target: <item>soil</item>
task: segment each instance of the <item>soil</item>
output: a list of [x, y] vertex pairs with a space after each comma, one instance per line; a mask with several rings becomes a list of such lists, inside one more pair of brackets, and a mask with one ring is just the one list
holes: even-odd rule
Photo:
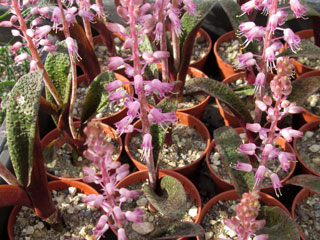
[[242, 54], [244, 52], [242, 52], [240, 43], [237, 39], [233, 39], [230, 41], [221, 43], [221, 44], [218, 49], [218, 53], [219, 55], [224, 61], [233, 66], [237, 66], [239, 63], [238, 56]]
[[61, 233], [50, 228], [48, 224], [42, 221], [37, 217], [32, 209], [23, 206], [17, 216], [14, 232], [16, 240], [31, 240], [76, 239], [94, 240], [94, 235], [92, 231], [95, 227], [96, 223], [101, 215], [101, 211], [88, 206], [84, 203], [82, 203], [82, 198], [87, 195], [80, 193], [76, 193], [76, 188], [70, 186], [69, 189], [61, 191], [52, 191], [52, 196], [59, 212], [60, 216], [63, 220], [64, 227]]
[[[139, 198], [128, 203], [124, 202], [121, 207], [122, 210], [127, 210], [134, 211], [135, 208], [140, 207], [145, 213], [143, 220], [144, 223], [151, 223], [154, 229], [153, 231], [148, 234], [144, 235], [139, 234], [138, 232], [134, 230], [132, 222], [127, 222], [125, 226], [126, 233], [129, 240], [148, 240], [151, 234], [155, 232], [158, 229], [166, 225], [170, 226], [169, 225], [177, 222], [177, 220], [172, 218], [166, 217], [162, 215], [156, 211], [150, 211], [148, 205], [148, 201], [143, 194], [142, 189], [143, 184], [138, 184], [131, 185], [127, 188], [131, 190], [136, 190], [140, 189], [141, 193]], [[188, 194], [187, 196], [187, 209], [182, 221], [187, 221], [194, 222], [197, 215], [198, 215], [197, 207]], [[146, 181], [144, 184], [147, 184]]]
[[[75, 178], [84, 177], [84, 172], [83, 174], [82, 168], [85, 166], [95, 168], [91, 163], [91, 161], [81, 156], [78, 157], [76, 161], [73, 160], [72, 151], [68, 144], [64, 144], [61, 148], [58, 149], [56, 155], [53, 160], [45, 159], [46, 167], [47, 172], [55, 176], [67, 178]], [[109, 143], [110, 141], [113, 145], [115, 149], [111, 159], [116, 159], [119, 154], [120, 148], [116, 140], [108, 136], [107, 136]]]
[[236, 214], [235, 212], [236, 204], [240, 202], [240, 198], [239, 200], [230, 200], [222, 202], [221, 200], [216, 204], [211, 207], [211, 208], [206, 214], [204, 218], [201, 223], [201, 226], [204, 228], [205, 232], [205, 239], [208, 240], [213, 240], [219, 238], [236, 240], [237, 238], [236, 233], [223, 223], [225, 219], [229, 219]]
[[295, 215], [296, 221], [306, 239], [311, 240], [316, 240], [320, 239], [320, 194], [315, 194], [313, 195], [308, 197], [302, 201], [298, 204], [295, 211]]
[[320, 88], [318, 91], [307, 98], [303, 105], [304, 109], [305, 108], [312, 113], [316, 115], [320, 115]]
[[[168, 169], [180, 167], [183, 167], [195, 161], [200, 157], [207, 146], [205, 141], [199, 132], [191, 127], [181, 124], [173, 124], [172, 131], [172, 136], [173, 144], [170, 146], [164, 146], [163, 155], [162, 161], [160, 161], [160, 168]], [[142, 141], [142, 137], [141, 133], [136, 133], [132, 138], [129, 147], [129, 152], [133, 155], [135, 159], [141, 159], [142, 150], [141, 147]], [[142, 160], [141, 160], [144, 164], [146, 163]]]
[[[73, 112], [74, 116], [80, 117], [82, 110], [82, 108], [86, 94], [88, 91], [88, 86], [84, 85], [86, 84], [81, 84], [77, 89], [76, 96], [76, 100], [74, 106]], [[119, 102], [118, 103], [114, 102], [115, 103], [109, 103], [107, 107], [101, 112], [97, 114], [96, 114], [95, 118], [100, 118], [110, 116], [113, 114], [118, 112], [125, 107], [124, 104], [124, 103], [127, 98], [126, 98], [119, 100]], [[126, 92], [125, 88], [122, 87], [118, 89], [115, 91], [125, 90]]]
[[206, 54], [208, 50], [209, 44], [204, 37], [200, 36], [195, 39], [195, 43], [193, 48], [193, 52], [191, 58], [190, 65], [199, 59], [203, 58]]
[[[320, 70], [320, 58], [301, 57], [298, 57], [297, 60], [298, 61], [303, 64], [314, 69]], [[312, 38], [302, 39], [301, 40], [300, 44], [303, 45], [314, 45], [314, 37], [310, 37]]]
[[297, 145], [296, 143], [298, 153], [303, 162], [316, 172], [320, 173], [320, 127], [318, 127], [318, 128], [312, 131], [307, 131], [305, 132], [303, 137], [298, 139], [297, 140]]

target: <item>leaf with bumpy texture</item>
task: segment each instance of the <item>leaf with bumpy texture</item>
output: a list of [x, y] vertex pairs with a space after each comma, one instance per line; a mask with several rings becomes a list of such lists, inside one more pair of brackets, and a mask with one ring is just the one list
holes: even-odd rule
[[285, 183], [289, 184], [293, 184], [294, 185], [303, 187], [316, 192], [320, 194], [320, 177], [307, 174], [300, 174], [302, 175], [298, 175], [290, 179]]
[[311, 78], [299, 79], [295, 80], [291, 83], [292, 85], [292, 91], [287, 99], [291, 102], [296, 102], [297, 105], [301, 106], [303, 105], [305, 100], [311, 95], [318, 91], [320, 87], [320, 77], [309, 77]]
[[157, 166], [157, 164], [161, 161], [162, 157], [162, 151], [166, 135], [168, 127], [163, 129], [159, 124], [152, 124], [150, 128], [150, 132], [152, 136], [153, 155], [154, 165]]
[[296, 53], [294, 52], [289, 48], [278, 54], [277, 57], [285, 56], [292, 57], [305, 57], [314, 58], [318, 58], [320, 54], [320, 49], [318, 46], [314, 45], [303, 45], [301, 44], [299, 49]]
[[[65, 41], [61, 41], [57, 46], [57, 51], [53, 54], [54, 53], [49, 53], [46, 59], [45, 64], [45, 68], [53, 84], [62, 100], [64, 105], [69, 101], [70, 90], [71, 84], [72, 75], [71, 74], [71, 70], [70, 59], [66, 43]], [[47, 87], [46, 89], [46, 99], [55, 105], [55, 101]]]
[[161, 180], [160, 185], [161, 189], [166, 191], [165, 196], [159, 196], [150, 188], [148, 184], [145, 184], [143, 190], [145, 195], [154, 208], [158, 210], [162, 215], [169, 216], [176, 219], [181, 219], [184, 215], [186, 211], [186, 194], [183, 186], [180, 181], [173, 177], [166, 175]]
[[253, 122], [252, 118], [247, 108], [247, 107], [239, 97], [239, 96], [232, 91], [227, 85], [223, 84], [220, 82], [212, 79], [204, 78], [194, 78], [192, 79], [191, 79], [189, 84], [196, 90], [200, 90], [208, 94], [213, 97], [217, 98], [225, 103], [236, 117], [241, 119], [247, 123], [249, 123]]
[[250, 163], [249, 157], [238, 152], [239, 147], [242, 143], [241, 139], [237, 132], [233, 128], [224, 126], [219, 128], [214, 131], [214, 138], [216, 143], [216, 147], [221, 156], [228, 173], [234, 185], [236, 190], [240, 196], [244, 193], [249, 191], [253, 189], [254, 183], [254, 177], [253, 172], [247, 172], [236, 170], [231, 166], [238, 164], [238, 161], [246, 163]]
[[181, 21], [181, 29], [182, 31], [179, 37], [180, 49], [180, 54], [181, 54], [180, 58], [179, 71], [178, 69], [179, 75], [179, 79], [183, 81], [187, 75], [187, 71], [191, 58], [193, 50], [194, 40], [195, 42], [196, 35], [204, 19], [214, 6], [218, 0], [194, 0], [197, 6], [197, 11], [200, 16], [190, 16], [187, 12], [182, 16]]
[[260, 219], [264, 219], [266, 220], [266, 224], [263, 228], [256, 232], [257, 235], [262, 234], [268, 234], [269, 236], [268, 240], [300, 240], [298, 229], [296, 225], [289, 215], [285, 213], [280, 207], [263, 206], [260, 211], [258, 218]]
[[33, 164], [33, 151], [36, 129], [36, 124], [38, 116], [38, 112], [40, 103], [41, 88], [43, 75], [42, 76], [43, 70], [36, 70], [38, 71], [30, 72], [19, 79], [11, 91], [7, 106], [6, 120], [7, 136], [7, 140], [12, 163], [17, 178], [20, 184], [27, 187], [30, 183], [31, 175]]
[[105, 90], [106, 85], [117, 79], [112, 71], [105, 71], [97, 76], [90, 85], [87, 93], [85, 97], [82, 109], [81, 116], [81, 123], [85, 122], [96, 114], [103, 111], [107, 106], [109, 102], [109, 95], [108, 91]]
[[177, 222], [179, 223], [171, 224], [168, 226], [164, 226], [149, 237], [151, 238], [149, 239], [162, 240], [177, 239], [183, 237], [188, 237], [203, 236], [205, 233], [204, 229], [198, 224], [190, 222]]

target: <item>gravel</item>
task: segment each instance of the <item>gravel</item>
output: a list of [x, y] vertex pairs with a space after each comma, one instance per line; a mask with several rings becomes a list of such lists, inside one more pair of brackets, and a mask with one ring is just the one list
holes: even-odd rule
[[[315, 69], [320, 70], [320, 58], [302, 57], [298, 57], [297, 60], [298, 61], [303, 64], [310, 67]], [[310, 37], [312, 38], [302, 39], [301, 40], [300, 44], [303, 45], [314, 45], [314, 37]]]

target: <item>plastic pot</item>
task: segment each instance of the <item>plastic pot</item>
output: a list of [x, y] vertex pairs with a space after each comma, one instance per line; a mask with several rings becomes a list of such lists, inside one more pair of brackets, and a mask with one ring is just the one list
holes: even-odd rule
[[[159, 171], [159, 178], [161, 179], [163, 176], [168, 175], [174, 177], [179, 180], [182, 184], [185, 190], [189, 195], [197, 207], [198, 213], [196, 217], [195, 222], [198, 222], [199, 220], [200, 215], [201, 211], [201, 198], [199, 193], [197, 189], [194, 185], [189, 179], [182, 175], [178, 173], [171, 170], [167, 170], [163, 169]], [[140, 183], [145, 182], [148, 177], [148, 173], [147, 169], [142, 171], [134, 172], [126, 177], [117, 184], [117, 188], [119, 189], [123, 187], [125, 188], [131, 185]], [[115, 234], [117, 235], [116, 229], [112, 229]], [[186, 238], [180, 238], [177, 240], [184, 240], [188, 238]]]
[[[87, 195], [92, 194], [98, 195], [98, 192], [87, 184], [81, 182], [66, 180], [56, 180], [58, 181], [53, 181], [48, 183], [49, 185], [49, 189], [50, 191], [55, 190], [63, 190], [68, 188], [69, 187], [74, 187], [78, 189], [78, 191], [79, 191]], [[16, 217], [19, 212], [21, 208], [21, 206], [15, 206], [11, 212], [8, 223], [8, 233], [10, 240], [14, 240], [14, 227], [16, 219]]]
[[[305, 108], [304, 107], [302, 113], [301, 111], [301, 116], [302, 116], [305, 122], [309, 122], [313, 121], [318, 120], [320, 119], [320, 116], [313, 113], [309, 111]], [[308, 71], [310, 72], [306, 72], [300, 75], [299, 78], [300, 79], [312, 77], [320, 77], [320, 71]]]
[[[308, 197], [313, 195], [316, 193], [307, 189], [303, 188], [296, 196], [294, 199], [291, 210], [291, 215], [292, 219], [296, 222], [295, 214], [295, 210], [296, 210], [298, 204]], [[302, 240], [306, 240], [308, 239], [304, 236], [302, 231], [299, 225], [297, 224], [299, 231], [300, 236]]]
[[[214, 150], [215, 145], [215, 141], [213, 138], [210, 145], [206, 155], [206, 163], [209, 170], [209, 172], [215, 184], [215, 188], [218, 193], [234, 189], [234, 185], [233, 184], [226, 181], [215, 172], [212, 168], [210, 164], [210, 155], [213, 150]], [[282, 138], [277, 138], [277, 140], [276, 141], [285, 152], [295, 153], [295, 152], [291, 145], [286, 141]], [[284, 185], [287, 180], [292, 176], [296, 167], [296, 161], [292, 161], [290, 164], [290, 170], [287, 176], [283, 179], [282, 178], [280, 182]], [[275, 193], [273, 188], [271, 184], [270, 186], [264, 187], [261, 190], [261, 191], [270, 195], [275, 196]], [[242, 128], [238, 128], [235, 130], [239, 133], [243, 133], [243, 129]]]
[[228, 32], [219, 37], [215, 43], [213, 48], [214, 54], [216, 57], [217, 63], [221, 71], [224, 78], [226, 78], [237, 73], [232, 65], [226, 62], [219, 56], [218, 51], [219, 48], [223, 42], [227, 42], [237, 38], [235, 34], [235, 31], [232, 31]]
[[[195, 161], [183, 167], [174, 168], [170, 169], [181, 174], [190, 178], [192, 178], [194, 174], [197, 170], [201, 164], [201, 162], [205, 155], [209, 147], [210, 141], [210, 136], [209, 132], [204, 124], [198, 119], [188, 114], [179, 112], [175, 112], [178, 119], [178, 122], [182, 124], [187, 125], [195, 129], [200, 133], [207, 144], [206, 148], [199, 158]], [[129, 145], [131, 144], [131, 140], [133, 136], [138, 132], [134, 131], [131, 133], [126, 134], [125, 139], [125, 150], [130, 158], [133, 162], [136, 167], [140, 170], [146, 170], [147, 166], [140, 161], [136, 159], [135, 158], [131, 153], [129, 149]], [[137, 129], [141, 128], [141, 121], [139, 120], [134, 124], [134, 128], [138, 128]]]
[[[294, 138], [293, 145], [295, 153], [299, 161], [298, 169], [302, 172], [302, 173], [315, 175], [320, 177], [320, 173], [319, 173], [315, 171], [304, 162], [302, 158], [299, 154], [297, 147], [297, 138]], [[320, 119], [314, 121], [310, 122], [309, 122], [302, 126], [299, 130], [300, 131], [304, 133], [307, 131], [311, 131], [317, 128], [320, 124]]]
[[[293, 63], [296, 74], [296, 75], [298, 78], [303, 74], [310, 71], [312, 71], [316, 70], [308, 66], [301, 63], [294, 58], [291, 58], [292, 63]], [[301, 39], [306, 39], [310, 38], [314, 36], [313, 29], [307, 29], [305, 30], [299, 31], [294, 34], [298, 35]], [[285, 44], [285, 48], [287, 48], [287, 44]]]
[[[225, 192], [224, 192], [217, 195], [210, 199], [204, 206], [201, 212], [199, 219], [196, 223], [201, 223], [201, 222], [204, 218], [206, 214], [211, 208], [211, 207], [219, 201], [223, 201], [222, 202], [230, 200], [235, 200], [240, 198], [235, 190], [230, 190]], [[273, 197], [265, 193], [261, 192], [260, 193], [260, 198], [259, 200], [263, 203], [268, 206], [277, 206], [281, 208], [286, 213], [290, 216], [290, 214], [286, 207], [283, 204]], [[200, 240], [199, 236], [198, 238], [197, 236], [197, 240]]]
[[[126, 115], [128, 110], [127, 107], [124, 106], [121, 110], [109, 116], [107, 116], [100, 118], [94, 118], [94, 120], [101, 121], [101, 122], [111, 126], [114, 127], [114, 123], [115, 123], [123, 119]], [[129, 85], [129, 81], [127, 78], [120, 74], [116, 73], [114, 73], [117, 80], [120, 80], [124, 83], [123, 86], [130, 96], [133, 96], [134, 94], [134, 90], [130, 83]], [[82, 75], [77, 78], [79, 84], [86, 81], [86, 76], [84, 75]], [[74, 118], [76, 121], [80, 121], [80, 117], [74, 116]]]
[[207, 59], [212, 47], [212, 41], [210, 35], [202, 28], [201, 27], [197, 33], [197, 37], [203, 36], [202, 37], [206, 40], [205, 41], [209, 43], [208, 46], [207, 50], [205, 55], [188, 66], [196, 68], [202, 71]]
[[[115, 161], [119, 161], [120, 157], [123, 147], [122, 139], [119, 137], [117, 135], [114, 129], [106, 124], [100, 123], [103, 129], [104, 133], [115, 139], [118, 142], [119, 146], [119, 153]], [[54, 140], [61, 136], [59, 130], [57, 129], [55, 129], [50, 132], [42, 139], [41, 140], [41, 146], [43, 150], [44, 148]], [[48, 179], [51, 180], [58, 180], [69, 181], [67, 180], [82, 181], [83, 179], [83, 177], [75, 178], [68, 178], [56, 176], [52, 174], [47, 172]], [[80, 126], [80, 122], [76, 122], [75, 124], [75, 128], [79, 128]]]

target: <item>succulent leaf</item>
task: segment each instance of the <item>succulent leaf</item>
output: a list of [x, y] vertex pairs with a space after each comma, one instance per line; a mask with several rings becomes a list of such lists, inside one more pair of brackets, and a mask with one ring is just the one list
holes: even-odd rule
[[313, 45], [301, 44], [299, 50], [296, 52], [294, 52], [289, 48], [278, 54], [277, 57], [285, 56], [294, 57], [305, 57], [314, 58], [318, 58], [320, 54], [320, 47]]
[[166, 136], [167, 130], [168, 128], [163, 129], [159, 124], [152, 124], [150, 128], [150, 132], [152, 136], [153, 155], [154, 165], [157, 166], [157, 164], [161, 161], [162, 157], [162, 151], [164, 144], [164, 143]]
[[173, 177], [166, 175], [161, 180], [160, 185], [161, 189], [166, 191], [166, 195], [165, 193], [163, 197], [158, 195], [150, 188], [148, 184], [144, 185], [144, 189], [143, 190], [145, 195], [154, 208], [158, 210], [161, 214], [177, 219], [181, 219], [184, 215], [186, 211], [186, 194], [183, 186], [180, 181]]
[[223, 162], [239, 196], [246, 192], [248, 192], [253, 189], [254, 183], [254, 177], [253, 172], [245, 172], [237, 170], [231, 167], [239, 162], [238, 161], [246, 163], [250, 163], [249, 157], [238, 152], [239, 147], [242, 142], [240, 137], [236, 131], [233, 128], [225, 126], [219, 128], [214, 131], [214, 138], [216, 142], [216, 147], [222, 158]]
[[232, 91], [227, 85], [223, 84], [220, 82], [212, 79], [204, 78], [194, 78], [189, 81], [192, 87], [197, 90], [200, 90], [208, 94], [213, 97], [217, 98], [226, 104], [232, 112], [237, 118], [241, 119], [247, 123], [249, 123], [253, 122], [252, 118], [247, 108], [247, 107], [239, 97], [239, 96]]
[[105, 90], [106, 85], [111, 82], [117, 79], [112, 71], [105, 71], [97, 76], [90, 85], [87, 93], [85, 97], [82, 109], [81, 116], [81, 123], [83, 123], [90, 119], [92, 117], [97, 113], [101, 112], [108, 106], [109, 102], [109, 95], [108, 91]]
[[298, 175], [290, 179], [285, 183], [289, 184], [293, 184], [294, 185], [303, 187], [316, 192], [320, 194], [320, 177], [307, 174], [300, 174], [302, 175]]
[[151, 236], [150, 235], [150, 239], [162, 240], [177, 239], [183, 237], [193, 237], [201, 235], [204, 235], [205, 233], [204, 229], [198, 224], [190, 222], [178, 222], [178, 223], [167, 225], [163, 227], [158, 230]]
[[30, 183], [33, 164], [33, 150], [35, 138], [37, 118], [38, 118], [38, 113], [40, 102], [42, 79], [42, 70], [36, 70], [38, 71], [30, 72], [19, 79], [13, 88], [10, 95], [7, 106], [7, 118], [6, 122], [7, 134], [7, 139], [9, 151], [16, 176], [20, 184], [27, 187]]
[[269, 236], [268, 240], [276, 240], [280, 239], [285, 240], [299, 240], [300, 238], [297, 226], [288, 214], [284, 212], [281, 208], [277, 207], [265, 206], [263, 206], [260, 211], [258, 219], [264, 219], [266, 220], [266, 224], [263, 228], [256, 232], [257, 236], [259, 234], [268, 234]]

